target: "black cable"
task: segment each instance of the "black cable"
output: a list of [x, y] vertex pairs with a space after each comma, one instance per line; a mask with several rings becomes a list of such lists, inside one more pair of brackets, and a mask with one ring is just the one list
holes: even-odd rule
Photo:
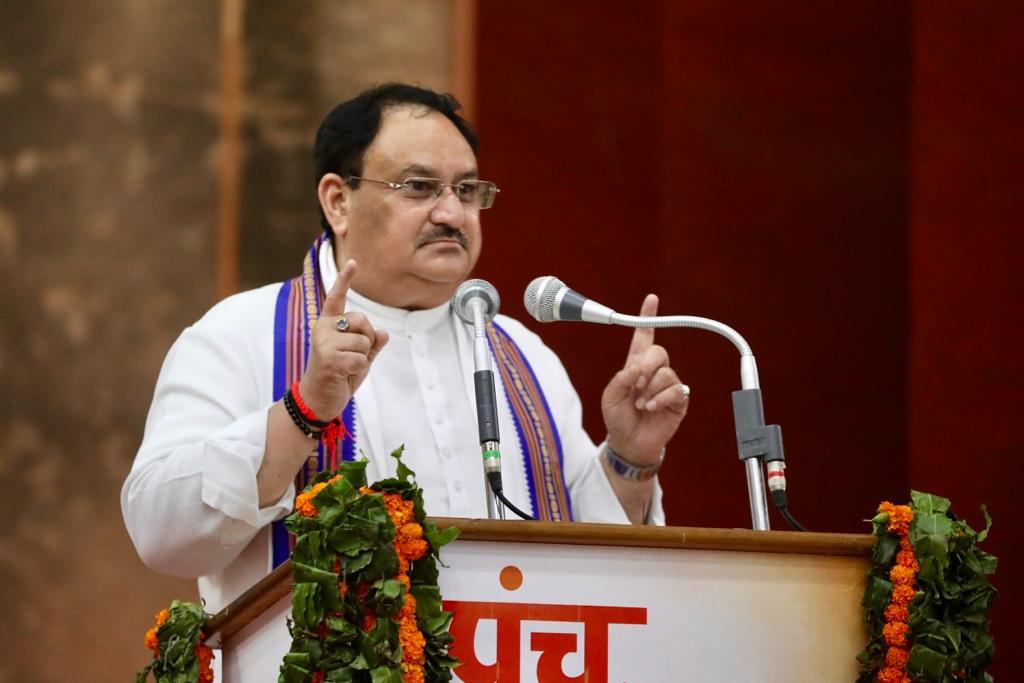
[[519, 509], [506, 498], [503, 493], [503, 488], [500, 471], [496, 472], [487, 472], [487, 478], [491, 488], [492, 492], [498, 500], [514, 513], [524, 520], [528, 520], [535, 521], [535, 518]]
[[809, 531], [793, 517], [786, 506], [778, 507], [779, 512], [790, 525], [790, 526], [799, 531], [805, 532]]
[[771, 492], [772, 499], [773, 503], [781, 515], [794, 530], [805, 532], [809, 530], [797, 521], [789, 511], [788, 506], [786, 493], [784, 490], [780, 491], [776, 490]]

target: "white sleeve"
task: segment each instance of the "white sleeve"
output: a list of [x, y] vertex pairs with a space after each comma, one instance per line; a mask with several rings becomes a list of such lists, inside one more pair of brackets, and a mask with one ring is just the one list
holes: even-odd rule
[[252, 296], [262, 290], [224, 301], [194, 326], [185, 330], [170, 350], [162, 367], [147, 420], [144, 439], [120, 496], [127, 529], [143, 562], [156, 571], [190, 578], [218, 573], [232, 562], [261, 528], [290, 512], [294, 486], [268, 508], [259, 508], [256, 477], [264, 456], [270, 393], [267, 387], [272, 359], [272, 306], [259, 306], [267, 296]]

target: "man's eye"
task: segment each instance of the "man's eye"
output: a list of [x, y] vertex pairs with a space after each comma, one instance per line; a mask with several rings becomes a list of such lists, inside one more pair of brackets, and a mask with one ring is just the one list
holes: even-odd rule
[[428, 180], [418, 179], [409, 179], [404, 182], [404, 184], [408, 190], [417, 193], [422, 193], [426, 194], [434, 190], [434, 183]]
[[464, 199], [467, 200], [472, 198], [476, 191], [477, 186], [476, 182], [467, 181], [457, 184], [455, 187], [456, 192], [460, 199]]

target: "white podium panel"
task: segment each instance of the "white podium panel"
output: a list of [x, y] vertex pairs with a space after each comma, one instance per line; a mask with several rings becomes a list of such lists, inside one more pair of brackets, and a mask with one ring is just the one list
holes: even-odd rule
[[859, 607], [867, 564], [861, 558], [748, 552], [466, 542], [454, 544], [442, 557], [450, 568], [441, 572], [441, 585], [447, 608], [455, 611], [456, 653], [465, 664], [454, 671], [463, 683], [548, 683], [570, 681], [641, 683], [699, 681], [703, 683], [830, 681], [847, 683], [857, 677], [856, 656], [865, 641]]
[[[537, 541], [521, 533], [509, 540], [490, 540], [509, 524], [472, 521], [473, 528], [490, 530], [457, 540], [443, 549], [440, 582], [446, 608], [456, 613], [450, 630], [456, 639], [452, 650], [463, 663], [454, 673], [461, 683], [558, 683], [570, 681], [628, 683], [844, 682], [857, 678], [856, 655], [865, 643], [860, 607], [871, 537], [718, 530], [728, 542], [708, 542], [715, 530], [659, 530], [651, 543], [628, 538], [628, 527], [610, 531], [607, 539], [591, 532], [598, 525], [567, 525]], [[210, 624], [224, 641], [221, 680], [230, 683], [274, 683], [289, 642], [285, 621], [290, 609], [287, 574], [280, 570], [252, 590], [261, 606], [248, 594]], [[840, 540], [837, 548], [817, 553], [804, 542], [814, 536]], [[233, 627], [221, 626], [232, 619], [232, 610], [251, 614]], [[589, 527], [583, 537], [568, 535], [564, 527]], [[765, 550], [759, 549], [760, 541], [783, 537]], [[623, 547], [622, 542], [677, 547]], [[689, 538], [702, 534], [703, 541], [690, 545]], [[573, 536], [567, 543], [556, 542], [560, 536]], [[736, 549], [713, 549], [716, 544]], [[794, 552], [784, 551], [792, 541]]]

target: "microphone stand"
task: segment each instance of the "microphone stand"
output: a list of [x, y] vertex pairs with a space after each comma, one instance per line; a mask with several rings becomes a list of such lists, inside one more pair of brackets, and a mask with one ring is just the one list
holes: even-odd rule
[[795, 527], [802, 529], [787, 513], [785, 470], [781, 430], [780, 425], [765, 425], [763, 407], [756, 362], [749, 345], [743, 337], [731, 327], [710, 319], [693, 316], [671, 316], [645, 317], [625, 315], [609, 311], [607, 322], [630, 327], [690, 327], [716, 333], [729, 339], [740, 352], [741, 390], [732, 392], [735, 431], [739, 458], [744, 462], [753, 530], [770, 530], [767, 501], [765, 494], [764, 467], [768, 472], [768, 486], [772, 493], [773, 501], [787, 520]]
[[505, 508], [495, 494], [493, 479], [497, 479], [500, 491], [501, 465], [500, 442], [496, 404], [496, 394], [485, 330], [486, 319], [483, 300], [473, 299], [468, 303], [473, 313], [474, 343], [474, 379], [478, 424], [484, 469], [486, 500], [489, 519], [505, 519]]
[[739, 458], [744, 461], [753, 529], [766, 531], [770, 529], [765, 491], [764, 466], [768, 472], [768, 484], [773, 502], [787, 522], [796, 529], [807, 531], [789, 514], [786, 496], [785, 468], [781, 431], [779, 425], [765, 425], [756, 363], [749, 344], [736, 330], [715, 320], [694, 316], [637, 316], [621, 314], [572, 290], [555, 276], [542, 276], [531, 281], [524, 293], [524, 304], [528, 312], [541, 323], [556, 320], [575, 320], [640, 328], [687, 327], [713, 332], [729, 339], [740, 352], [741, 390], [732, 393], [735, 429]]

